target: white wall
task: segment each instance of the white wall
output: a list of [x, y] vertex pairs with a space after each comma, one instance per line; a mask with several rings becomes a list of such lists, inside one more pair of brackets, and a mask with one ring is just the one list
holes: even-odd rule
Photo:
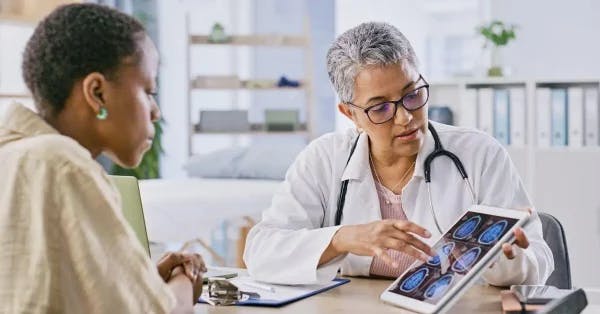
[[[387, 22], [397, 27], [407, 38], [411, 43], [420, 61], [425, 59], [425, 35], [428, 26], [425, 9], [417, 1], [405, 0], [379, 0], [375, 1], [353, 0], [335, 0], [335, 30], [336, 36], [361, 23], [373, 21], [383, 22]], [[341, 130], [353, 126], [352, 122], [338, 112], [336, 115], [336, 129]]]
[[[478, 39], [475, 29], [487, 15], [487, 3], [474, 0], [432, 0], [426, 1], [404, 0], [374, 0], [370, 1], [350, 0], [336, 0], [336, 36], [364, 22], [372, 21], [387, 22], [397, 27], [407, 38], [411, 43], [417, 55], [421, 73], [430, 81], [442, 80], [457, 75], [477, 75], [485, 65], [485, 56], [482, 52], [482, 42]], [[336, 119], [336, 129], [341, 130], [353, 126], [349, 120], [338, 113]]]
[[600, 38], [597, 33], [600, 28], [600, 1], [590, 0], [551, 1], [545, 0], [491, 0], [491, 17], [519, 25], [516, 41], [508, 45], [504, 57], [506, 64], [512, 67], [515, 76], [561, 78], [600, 77]]
[[[24, 49], [27, 41], [33, 32], [33, 26], [21, 23], [0, 22], [0, 94], [23, 94], [27, 93], [27, 89], [22, 77], [21, 71], [22, 55]], [[16, 99], [0, 98], [0, 104], [11, 102]], [[31, 100], [26, 100], [27, 105], [31, 104]], [[23, 98], [16, 101], [23, 102]]]

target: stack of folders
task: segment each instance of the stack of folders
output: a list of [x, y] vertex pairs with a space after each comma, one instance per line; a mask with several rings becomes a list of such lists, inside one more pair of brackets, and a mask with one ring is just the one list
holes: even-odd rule
[[594, 146], [599, 146], [599, 141], [598, 137], [599, 129], [599, 113], [598, 88], [594, 87], [585, 87], [575, 86], [562, 87], [558, 88], [538, 87], [536, 91], [537, 143], [538, 147], [563, 146], [573, 147]]
[[519, 146], [524, 146], [526, 142], [526, 103], [525, 88], [519, 86], [515, 87], [511, 87], [491, 88], [493, 87], [468, 88], [466, 92], [465, 99], [467, 106], [465, 112], [462, 116], [461, 125], [478, 128], [480, 130], [491, 135], [504, 145]]

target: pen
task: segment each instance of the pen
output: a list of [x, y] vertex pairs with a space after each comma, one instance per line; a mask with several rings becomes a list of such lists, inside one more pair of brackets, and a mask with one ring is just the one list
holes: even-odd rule
[[244, 282], [243, 284], [247, 285], [247, 286], [263, 290], [273, 293], [275, 293], [275, 291], [274, 287], [258, 283], [254, 282]]

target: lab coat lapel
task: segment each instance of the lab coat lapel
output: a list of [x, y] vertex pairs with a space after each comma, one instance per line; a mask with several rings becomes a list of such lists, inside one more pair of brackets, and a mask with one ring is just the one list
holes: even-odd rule
[[342, 224], [355, 224], [381, 220], [381, 212], [374, 181], [371, 171], [369, 161], [369, 143], [367, 134], [361, 134], [354, 153], [347, 166], [342, 176], [341, 180], [349, 180], [344, 209]]
[[[358, 224], [362, 224], [382, 219], [379, 201], [369, 163], [369, 143], [367, 134], [361, 134], [354, 153], [343, 173], [341, 180], [349, 180], [344, 209], [344, 213], [341, 223], [343, 225]], [[373, 258], [370, 256], [359, 256], [352, 254], [348, 254], [342, 264], [342, 274], [350, 274], [364, 276], [369, 276], [370, 267]]]
[[433, 137], [429, 131], [427, 130], [424, 137], [424, 141], [415, 161], [415, 169], [412, 178], [402, 192], [402, 201], [403, 209], [409, 221], [414, 221], [420, 218], [417, 212], [427, 207], [428, 203], [426, 187], [424, 176], [424, 162], [428, 155], [432, 153], [434, 150], [435, 145]]

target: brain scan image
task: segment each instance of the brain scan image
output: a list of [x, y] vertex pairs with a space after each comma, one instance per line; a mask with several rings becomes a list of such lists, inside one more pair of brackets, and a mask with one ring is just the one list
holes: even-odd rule
[[466, 239], [472, 235], [475, 231], [479, 225], [481, 221], [481, 216], [473, 216], [464, 222], [454, 231], [453, 238], [458, 240], [462, 240]]
[[[440, 266], [441, 262], [441, 258], [447, 258], [455, 247], [455, 243], [454, 242], [450, 242], [443, 245], [441, 249], [437, 250], [438, 254], [435, 256], [429, 259], [428, 264], [432, 266]], [[441, 256], [442, 253], [445, 256]]]
[[483, 232], [479, 235], [478, 242], [484, 245], [489, 245], [493, 243], [499, 239], [504, 233], [507, 227], [508, 223], [506, 220], [500, 220], [495, 223], [489, 227]]
[[421, 285], [425, 280], [429, 274], [429, 269], [425, 267], [423, 267], [411, 275], [403, 281], [402, 282], [400, 286], [400, 290], [407, 293], [413, 291]]
[[464, 253], [456, 260], [452, 266], [452, 270], [459, 273], [464, 272], [469, 269], [469, 267], [473, 265], [476, 260], [477, 260], [481, 253], [481, 247], [473, 247]]
[[435, 281], [431, 284], [429, 286], [425, 291], [424, 294], [425, 298], [431, 299], [436, 298], [441, 295], [449, 288], [452, 283], [454, 276], [453, 274], [446, 274], [441, 277]]

